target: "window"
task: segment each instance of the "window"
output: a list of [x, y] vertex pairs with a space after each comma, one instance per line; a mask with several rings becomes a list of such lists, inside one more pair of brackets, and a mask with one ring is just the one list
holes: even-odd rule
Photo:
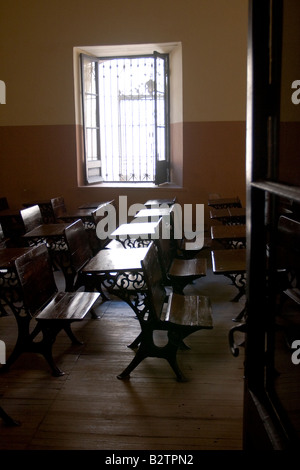
[[169, 55], [155, 52], [151, 54], [104, 58], [81, 54], [82, 101], [86, 176], [87, 183], [104, 182], [128, 182], [139, 183], [144, 182], [158, 184], [169, 181]]

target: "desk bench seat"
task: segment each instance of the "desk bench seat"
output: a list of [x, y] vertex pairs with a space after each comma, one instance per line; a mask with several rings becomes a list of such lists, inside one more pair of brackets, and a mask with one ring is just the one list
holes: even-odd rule
[[[67, 333], [73, 343], [82, 344], [75, 336], [71, 329], [71, 322], [83, 320], [92, 307], [99, 296], [99, 293], [91, 292], [58, 292], [54, 277], [50, 258], [47, 248], [44, 244], [34, 247], [23, 255], [16, 259], [15, 265], [18, 281], [23, 294], [22, 307], [14, 312], [18, 326], [18, 337], [14, 350], [0, 371], [5, 372], [23, 352], [33, 352], [42, 354], [50, 366], [54, 376], [60, 376], [64, 374], [55, 364], [52, 354], [52, 348], [58, 334], [62, 329]], [[32, 318], [36, 320], [36, 324], [32, 331], [30, 327]], [[41, 331], [42, 339], [36, 340]]]
[[[184, 344], [183, 339], [193, 333], [201, 329], [212, 329], [213, 327], [211, 303], [209, 298], [204, 296], [184, 296], [180, 294], [173, 293], [167, 296], [163, 283], [163, 277], [160, 263], [158, 259], [156, 245], [152, 242], [149, 246], [147, 253], [142, 262], [143, 271], [147, 287], [146, 309], [138, 314], [138, 318], [141, 328], [141, 333], [139, 336], [139, 346], [135, 356], [130, 363], [118, 377], [120, 379], [128, 379], [131, 373], [145, 358], [150, 357], [162, 358], [166, 359], [176, 375], [178, 381], [182, 382], [187, 380], [178, 366], [176, 357], [178, 349]], [[155, 344], [153, 336], [155, 331], [167, 331], [168, 340], [164, 346], [159, 346]]]

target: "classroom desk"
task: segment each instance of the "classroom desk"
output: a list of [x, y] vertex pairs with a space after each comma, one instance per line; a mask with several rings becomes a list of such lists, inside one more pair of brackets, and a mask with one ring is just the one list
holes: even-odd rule
[[42, 243], [46, 243], [48, 249], [54, 266], [60, 268], [64, 276], [66, 284], [65, 291], [72, 290], [74, 278], [74, 275], [70, 269], [71, 263], [70, 255], [66, 241], [65, 234], [65, 228], [71, 224], [66, 223], [58, 223], [54, 224], [43, 224], [37, 227], [23, 235], [23, 239], [27, 241], [29, 244], [38, 245]]
[[155, 221], [159, 219], [159, 217], [170, 217], [170, 215], [172, 211], [172, 207], [162, 208], [156, 207], [158, 208], [153, 208], [143, 209], [137, 212], [134, 217], [137, 218], [147, 218], [147, 221], [150, 222], [154, 220]]
[[152, 240], [157, 239], [159, 235], [159, 231], [160, 219], [155, 222], [134, 222], [120, 225], [117, 229], [110, 234], [110, 238], [117, 240], [122, 244], [124, 248], [133, 248], [144, 247], [148, 245]]
[[[142, 261], [147, 253], [148, 248], [145, 247], [141, 248], [123, 249], [120, 257], [120, 249], [116, 249], [102, 250], [90, 260], [82, 270], [82, 273], [91, 276], [97, 276], [97, 282], [100, 280], [102, 287], [112, 294], [117, 296], [126, 302], [132, 309], [135, 313], [142, 312], [145, 307], [145, 299], [147, 292], [142, 266]], [[139, 342], [138, 336], [128, 347], [135, 348]]]
[[[222, 275], [229, 278], [232, 282], [234, 286], [238, 289], [238, 293], [232, 301], [237, 302], [246, 292], [246, 249], [227, 249], [223, 250], [215, 250], [211, 252], [212, 264], [213, 273], [217, 275]], [[233, 321], [240, 321], [243, 317], [245, 313], [245, 308], [244, 308]]]
[[[23, 290], [20, 284], [19, 278], [15, 264], [16, 260], [29, 251], [33, 249], [33, 247], [24, 248], [12, 248], [0, 249], [0, 301], [8, 305], [13, 313], [17, 323], [17, 339], [13, 350], [5, 363], [0, 368], [1, 373], [7, 371], [19, 356], [23, 352], [38, 352], [44, 355], [48, 361], [50, 366], [53, 367], [49, 357], [45, 352], [45, 347], [43, 341], [34, 341], [37, 336], [41, 331], [40, 323], [35, 322], [32, 328], [32, 321], [35, 317], [28, 309], [24, 303], [24, 299]], [[72, 341], [76, 341], [74, 334], [66, 328], [66, 332]], [[58, 305], [56, 310], [59, 311]], [[100, 294], [93, 294], [97, 296]]]
[[94, 228], [95, 229], [96, 228], [95, 223], [94, 214], [93, 214], [96, 209], [87, 208], [85, 209], [77, 209], [73, 211], [67, 212], [57, 217], [58, 220], [67, 223], [72, 223], [77, 220], [81, 219], [86, 229]]
[[165, 208], [153, 208], [143, 209], [137, 212], [134, 217], [140, 221], [143, 219], [147, 222], [154, 222], [159, 221], [159, 218], [162, 218], [163, 226], [162, 230], [166, 230], [165, 236], [172, 237], [174, 236], [174, 218], [172, 214], [171, 214], [173, 210], [172, 206]]
[[230, 225], [235, 224], [245, 224], [246, 220], [246, 209], [244, 208], [232, 207], [228, 208], [218, 209], [212, 208], [210, 211], [210, 219], [214, 220], [218, 220], [224, 224]]
[[64, 213], [57, 218], [60, 221], [72, 223], [79, 219], [81, 219], [84, 225], [89, 241], [92, 251], [94, 255], [100, 250], [105, 247], [108, 240], [101, 240], [97, 235], [96, 231], [98, 222], [105, 216], [103, 215], [97, 215], [98, 209], [105, 207], [112, 203], [114, 201], [107, 201], [98, 206], [95, 208], [80, 208], [73, 211], [68, 212]]
[[147, 253], [148, 247], [142, 248], [133, 248], [129, 250], [122, 250], [122, 255], [120, 256], [120, 249], [100, 250], [82, 269], [82, 273], [92, 276], [97, 274], [97, 280], [102, 274], [101, 282], [105, 288], [117, 295], [122, 294], [128, 294], [128, 288], [130, 288], [130, 296], [133, 291], [140, 291], [144, 289], [145, 285], [144, 279], [142, 275], [142, 261]]
[[245, 248], [246, 244], [246, 225], [242, 224], [238, 224], [234, 225], [221, 225], [211, 226], [211, 237], [212, 241], [216, 241], [221, 243], [224, 248]]

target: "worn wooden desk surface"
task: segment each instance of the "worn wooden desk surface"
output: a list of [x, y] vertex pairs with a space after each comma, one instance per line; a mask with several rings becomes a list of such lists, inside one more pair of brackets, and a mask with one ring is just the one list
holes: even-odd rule
[[141, 247], [146, 245], [152, 240], [158, 238], [159, 234], [159, 228], [160, 220], [154, 222], [139, 222], [124, 224], [120, 225], [117, 229], [110, 234], [109, 238], [118, 240], [123, 246], [130, 247]]
[[148, 222], [121, 224], [116, 230], [111, 233], [111, 238], [125, 237], [129, 235], [139, 236], [146, 235], [153, 235], [157, 232], [157, 228], [159, 224], [159, 221], [155, 222]]
[[137, 212], [135, 215], [136, 218], [147, 218], [149, 222], [154, 218], [169, 216], [172, 211], [172, 207], [169, 207], [165, 208], [153, 208], [143, 209]]
[[141, 262], [144, 258], [148, 248], [134, 248], [129, 250], [124, 250], [120, 253], [120, 249], [106, 249], [102, 250], [91, 259], [83, 269], [82, 271], [87, 274], [100, 273], [108, 273], [116, 271], [118, 272], [127, 271], [134, 271], [141, 270], [142, 268]]
[[220, 274], [225, 275], [225, 273], [244, 273], [246, 270], [246, 249], [239, 249], [237, 250], [215, 250], [211, 252], [212, 260], [212, 266], [214, 274]]
[[32, 249], [31, 247], [19, 247], [21, 248], [15, 247], [17, 248], [14, 247], [10, 248], [4, 248], [0, 249], [0, 269], [7, 270], [13, 269], [14, 267], [14, 263], [16, 259]]
[[37, 227], [23, 235], [23, 238], [31, 240], [33, 239], [40, 238], [44, 238], [59, 237], [64, 236], [64, 232], [65, 228], [70, 224], [68, 223], [55, 223], [53, 224], [43, 224]]
[[146, 254], [148, 248], [134, 248], [122, 250], [118, 249], [105, 249], [100, 251], [97, 255], [92, 258], [82, 270], [83, 274], [91, 276], [97, 276], [97, 281], [100, 281], [103, 288], [125, 301], [133, 310], [136, 314], [145, 307], [146, 285], [142, 265], [142, 261]]
[[67, 222], [70, 221], [74, 221], [80, 219], [86, 222], [94, 223], [94, 221], [93, 212], [97, 209], [87, 208], [80, 208], [82, 209], [77, 209], [69, 211], [68, 211], [57, 217], [58, 220]]

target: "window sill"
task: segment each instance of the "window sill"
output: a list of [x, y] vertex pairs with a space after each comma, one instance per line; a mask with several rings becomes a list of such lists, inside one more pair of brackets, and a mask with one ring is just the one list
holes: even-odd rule
[[152, 183], [98, 183], [92, 184], [92, 183], [88, 185], [79, 185], [80, 188], [112, 188], [135, 189], [150, 189], [148, 188], [155, 189], [183, 189], [182, 186], [179, 186], [173, 183], [165, 183], [158, 185], [156, 185]]

